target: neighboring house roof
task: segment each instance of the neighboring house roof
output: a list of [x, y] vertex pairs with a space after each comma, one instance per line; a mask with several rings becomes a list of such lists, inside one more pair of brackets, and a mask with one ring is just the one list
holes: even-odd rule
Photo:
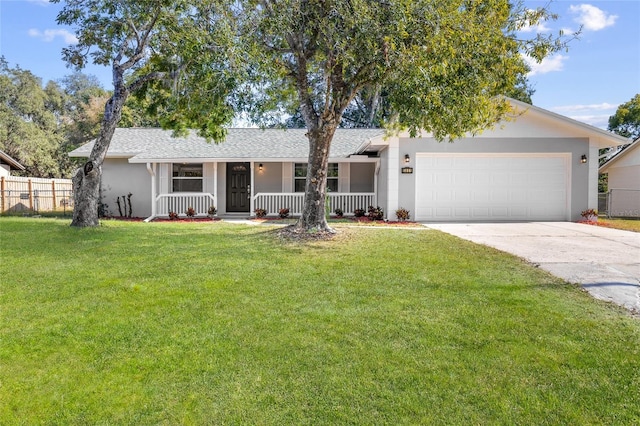
[[9, 165], [12, 171], [13, 170], [25, 170], [25, 167], [22, 165], [20, 163], [4, 152], [0, 150], [0, 163], [4, 163]]
[[[309, 150], [309, 142], [306, 136], [307, 129], [285, 129], [230, 128], [224, 142], [217, 144], [213, 142], [209, 143], [193, 131], [186, 137], [172, 138], [172, 131], [153, 128], [117, 128], [108, 149], [107, 158], [129, 158], [130, 162], [139, 163], [159, 161], [175, 161], [201, 159], [259, 159], [263, 160], [272, 159], [296, 158], [307, 159]], [[354, 154], [358, 154], [370, 139], [383, 137], [386, 132], [382, 129], [338, 129], [331, 143], [330, 158], [346, 158]], [[93, 146], [91, 141], [68, 154], [73, 157], [88, 157]]]
[[632, 143], [627, 147], [613, 156], [600, 166], [599, 171], [600, 173], [604, 173], [608, 171], [608, 169], [623, 159], [631, 156], [631, 153], [639, 149], [640, 145], [640, 137]]

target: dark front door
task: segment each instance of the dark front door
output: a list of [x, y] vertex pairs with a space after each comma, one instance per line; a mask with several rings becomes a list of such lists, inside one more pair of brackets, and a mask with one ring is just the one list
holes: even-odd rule
[[227, 163], [227, 198], [226, 212], [249, 212], [250, 208], [250, 163]]

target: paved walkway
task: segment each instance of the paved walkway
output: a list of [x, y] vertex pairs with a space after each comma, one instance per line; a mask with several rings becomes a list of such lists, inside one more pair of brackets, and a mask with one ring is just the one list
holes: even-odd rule
[[437, 229], [464, 239], [496, 248], [516, 255], [569, 282], [580, 284], [596, 298], [613, 302], [636, 313], [640, 313], [640, 233], [625, 231], [570, 222], [533, 222], [531, 223], [465, 223], [425, 224], [428, 228]]

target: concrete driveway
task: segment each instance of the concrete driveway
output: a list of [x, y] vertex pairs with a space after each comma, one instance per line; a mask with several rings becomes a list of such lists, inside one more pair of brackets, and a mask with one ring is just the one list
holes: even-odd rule
[[625, 231], [570, 222], [533, 222], [529, 223], [465, 223], [423, 224], [430, 228], [439, 230], [473, 242], [483, 244], [516, 255], [569, 282], [581, 284], [583, 288], [597, 298], [618, 304], [636, 313], [640, 313], [640, 233]]

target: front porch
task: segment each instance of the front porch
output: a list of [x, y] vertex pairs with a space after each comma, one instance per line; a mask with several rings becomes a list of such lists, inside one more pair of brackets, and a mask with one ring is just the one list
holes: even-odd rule
[[[299, 216], [302, 212], [304, 201], [304, 193], [260, 193], [253, 196], [251, 215], [258, 207], [267, 210], [267, 215], [278, 215], [280, 208], [289, 208], [290, 215], [295, 216]], [[339, 207], [345, 215], [353, 215], [356, 209], [363, 209], [366, 211], [368, 207], [377, 205], [375, 193], [328, 193], [328, 203], [327, 210], [332, 214]]]
[[[156, 217], [168, 217], [172, 211], [183, 218], [189, 208], [193, 208], [196, 217], [207, 217], [210, 207], [217, 207], [215, 195], [208, 193], [186, 193], [170, 193], [160, 194], [155, 197], [152, 216], [145, 220], [149, 221]], [[259, 193], [252, 196], [246, 212], [235, 212], [235, 214], [245, 213], [249, 216], [254, 216], [255, 209], [261, 208], [266, 210], [268, 216], [277, 216], [281, 208], [288, 208], [290, 216], [298, 216], [302, 213], [304, 198], [304, 193]], [[356, 209], [366, 209], [370, 206], [377, 206], [376, 193], [328, 193], [328, 210], [332, 215], [335, 209], [340, 208], [345, 215], [353, 215]]]

